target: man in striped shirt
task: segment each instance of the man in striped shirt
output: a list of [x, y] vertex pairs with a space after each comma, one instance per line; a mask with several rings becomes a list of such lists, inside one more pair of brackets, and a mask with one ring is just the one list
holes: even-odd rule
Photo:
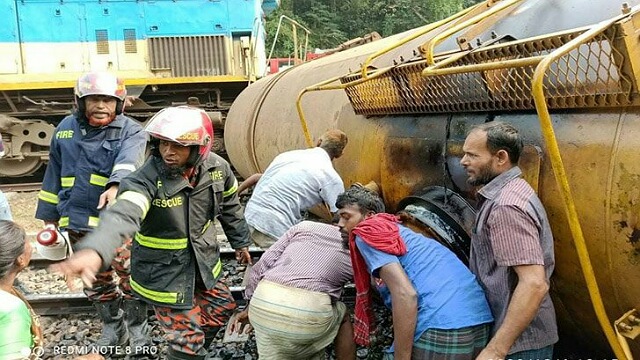
[[461, 162], [467, 173], [469, 185], [482, 186], [478, 193], [479, 210], [472, 237], [470, 267], [484, 287], [495, 321], [491, 340], [477, 359], [552, 359], [553, 345], [558, 339], [554, 307], [549, 295], [549, 280], [554, 268], [553, 238], [545, 210], [531, 186], [521, 178], [522, 172], [517, 165], [523, 146], [523, 141], [516, 129], [507, 123], [491, 122], [474, 127], [468, 135], [463, 147], [464, 155]]
[[[245, 292], [245, 298], [250, 301], [248, 308], [249, 321], [255, 330], [258, 353], [261, 360], [271, 360], [324, 359], [324, 350], [331, 342], [335, 344], [336, 355], [338, 359], [355, 359], [355, 347], [351, 322], [345, 305], [339, 301], [344, 285], [352, 279], [352, 270], [348, 247], [344, 244], [339, 230], [337, 226], [308, 221], [304, 221], [292, 227], [269, 248], [251, 270]], [[247, 318], [247, 310], [239, 315], [240, 322]]]

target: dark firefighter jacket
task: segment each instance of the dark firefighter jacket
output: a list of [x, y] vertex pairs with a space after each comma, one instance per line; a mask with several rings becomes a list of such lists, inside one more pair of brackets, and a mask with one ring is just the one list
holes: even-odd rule
[[109, 124], [101, 128], [83, 127], [75, 115], [70, 115], [61, 121], [52, 136], [49, 160], [39, 195], [36, 218], [47, 221], [58, 221], [61, 228], [67, 228], [78, 231], [87, 231], [98, 225], [99, 213], [97, 207], [100, 195], [104, 192], [107, 185], [119, 183], [125, 176], [136, 170], [142, 163], [146, 142], [146, 135], [139, 124], [125, 116], [119, 115]]
[[130, 285], [137, 294], [152, 304], [177, 308], [191, 308], [198, 270], [207, 289], [213, 289], [222, 272], [219, 247], [216, 238], [216, 230], [212, 222], [217, 216], [233, 249], [249, 246], [248, 228], [244, 220], [237, 192], [237, 181], [228, 163], [216, 154], [210, 153], [204, 163], [199, 166], [196, 184], [193, 188], [184, 177], [169, 179], [159, 174], [156, 163], [162, 160], [151, 156], [142, 167], [121, 182], [116, 203], [100, 216], [100, 226], [77, 245], [77, 249], [88, 248], [96, 250], [103, 259], [103, 270], [109, 266], [117, 248], [122, 242], [122, 237], [133, 235]]

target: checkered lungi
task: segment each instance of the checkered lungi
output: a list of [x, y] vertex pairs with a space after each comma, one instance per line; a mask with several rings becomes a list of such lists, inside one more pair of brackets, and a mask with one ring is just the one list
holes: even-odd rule
[[488, 341], [490, 334], [491, 324], [483, 324], [459, 329], [444, 330], [444, 329], [427, 329], [415, 343], [414, 341], [411, 360], [474, 360], [484, 348]]

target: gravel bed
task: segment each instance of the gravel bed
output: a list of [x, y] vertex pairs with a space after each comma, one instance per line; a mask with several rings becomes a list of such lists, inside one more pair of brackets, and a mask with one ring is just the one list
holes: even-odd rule
[[[45, 337], [45, 345], [43, 359], [68, 359], [72, 358], [67, 352], [79, 349], [85, 349], [98, 338], [101, 330], [101, 322], [95, 314], [55, 316], [42, 317], [42, 326]], [[21, 273], [18, 280], [20, 288], [31, 293], [44, 294], [70, 293], [63, 278], [59, 275], [50, 273], [45, 269], [28, 268]], [[392, 334], [390, 316], [387, 310], [379, 306], [376, 309], [376, 316], [379, 320], [378, 330], [381, 332], [375, 336], [369, 349], [358, 348], [358, 359], [381, 359], [383, 349], [391, 343]], [[257, 359], [257, 351], [253, 334], [246, 343], [221, 343], [224, 331], [220, 331], [216, 340], [209, 349], [219, 359]], [[228, 286], [241, 286], [245, 269], [245, 265], [238, 265], [236, 260], [228, 260], [223, 265], [223, 275]], [[166, 344], [163, 339], [163, 333], [153, 315], [150, 315], [150, 322], [154, 347], [159, 359], [163, 359], [166, 352]], [[327, 352], [327, 359], [335, 359], [332, 347], [328, 347]], [[81, 284], [77, 278], [79, 289]]]
[[27, 232], [37, 232], [43, 228], [43, 222], [34, 218], [37, 202], [38, 191], [34, 191], [32, 192], [6, 192], [4, 193], [8, 200], [10, 205], [13, 218], [17, 223], [24, 227]]
[[[73, 352], [77, 353], [86, 349], [98, 338], [101, 331], [101, 323], [96, 314], [87, 314], [83, 315], [74, 315], [41, 317], [42, 328], [45, 338], [45, 345], [43, 351], [42, 359], [64, 360], [74, 358], [68, 353]], [[378, 320], [378, 333], [373, 338], [370, 348], [357, 347], [357, 359], [382, 359], [383, 349], [389, 346], [392, 340], [391, 314], [381, 306], [375, 306], [375, 313]], [[258, 359], [255, 338], [252, 333], [246, 343], [222, 343], [224, 328], [218, 334], [215, 340], [210, 346], [209, 351], [217, 360], [242, 359], [247, 360]], [[150, 315], [149, 320], [153, 345], [151, 351], [155, 353], [158, 360], [166, 358], [167, 345], [163, 338], [163, 331], [158, 325], [154, 315]], [[331, 345], [327, 350], [325, 359], [334, 360], [335, 354]]]
[[[101, 330], [101, 322], [95, 314], [55, 316], [42, 317], [42, 326], [45, 337], [45, 345], [43, 359], [70, 359], [69, 351], [79, 352], [77, 349], [85, 349], [98, 338]], [[18, 286], [26, 292], [40, 294], [55, 294], [72, 292], [67, 288], [65, 281], [60, 275], [51, 273], [47, 269], [27, 268], [18, 277]], [[392, 330], [390, 313], [381, 306], [376, 306], [376, 312], [379, 334], [375, 336], [369, 349], [359, 348], [357, 354], [359, 359], [381, 359], [383, 349], [391, 344]], [[220, 359], [257, 359], [257, 351], [253, 334], [246, 343], [236, 343], [221, 344], [224, 331], [220, 331], [216, 340], [209, 349]], [[236, 260], [228, 260], [223, 263], [223, 275], [228, 286], [241, 286], [246, 267], [238, 264]], [[163, 339], [163, 333], [153, 315], [150, 318], [154, 348], [161, 360], [166, 352], [166, 344]], [[335, 355], [331, 346], [327, 350], [327, 359], [334, 359]], [[81, 281], [77, 279], [79, 288], [81, 288]]]
[[82, 282], [79, 278], [74, 280], [77, 290], [70, 290], [67, 285], [62, 275], [49, 272], [47, 269], [31, 267], [28, 267], [19, 274], [16, 279], [16, 286], [26, 294], [61, 294], [74, 293], [82, 290]]

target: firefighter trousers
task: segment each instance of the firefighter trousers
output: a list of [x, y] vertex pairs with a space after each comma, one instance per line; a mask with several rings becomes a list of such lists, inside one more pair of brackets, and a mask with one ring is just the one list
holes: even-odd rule
[[226, 324], [236, 307], [236, 305], [228, 286], [220, 279], [212, 290], [208, 290], [196, 285], [192, 309], [176, 309], [168, 307], [154, 306], [154, 310], [158, 321], [165, 333], [165, 339], [173, 350], [185, 354], [202, 356], [207, 354], [208, 349], [205, 348], [205, 338], [213, 337], [218, 330]]

